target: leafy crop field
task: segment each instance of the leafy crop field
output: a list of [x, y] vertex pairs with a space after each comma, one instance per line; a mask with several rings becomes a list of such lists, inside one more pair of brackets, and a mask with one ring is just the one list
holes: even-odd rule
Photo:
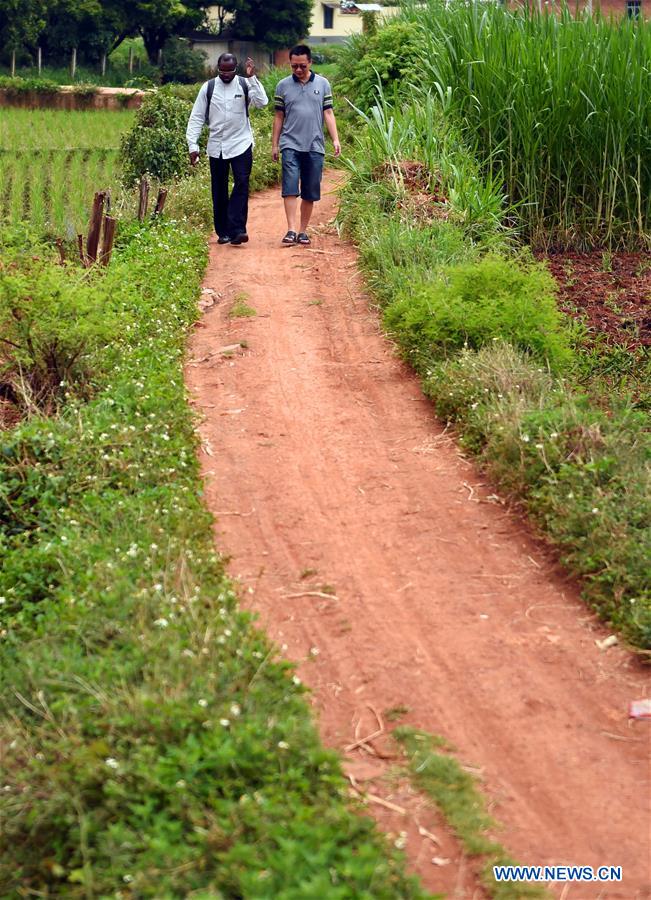
[[3, 111], [0, 129], [0, 219], [11, 222], [28, 221], [37, 229], [70, 238], [86, 227], [90, 205], [94, 192], [114, 186], [117, 179], [118, 149], [121, 135], [132, 125], [134, 113], [130, 111], [64, 111], [11, 109]]

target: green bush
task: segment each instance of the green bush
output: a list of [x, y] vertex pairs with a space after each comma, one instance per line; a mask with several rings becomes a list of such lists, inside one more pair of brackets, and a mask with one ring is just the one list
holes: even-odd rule
[[193, 50], [186, 39], [175, 37], [168, 40], [165, 44], [163, 51], [161, 70], [163, 83], [174, 82], [184, 84], [193, 84], [200, 81], [205, 80], [205, 67], [207, 56], [203, 51]]
[[392, 94], [395, 89], [400, 89], [402, 80], [412, 78], [420, 69], [422, 58], [422, 35], [418, 25], [392, 19], [375, 33], [353, 36], [340, 53], [338, 62], [342, 76], [337, 79], [337, 91], [366, 112], [376, 103], [378, 83], [384, 91]]
[[174, 177], [187, 174], [189, 170], [187, 143], [185, 136], [191, 105], [186, 101], [174, 96], [166, 89], [147, 95], [137, 113], [133, 127], [121, 140], [121, 152], [123, 176], [126, 184], [133, 184], [145, 173], [165, 184]]
[[466, 263], [446, 269], [442, 277], [428, 283], [410, 286], [409, 292], [403, 291], [385, 311], [385, 325], [416, 358], [451, 354], [466, 346], [477, 349], [494, 340], [503, 339], [555, 369], [562, 369], [572, 361], [571, 331], [555, 304], [555, 283], [544, 265], [523, 260], [519, 262], [490, 254], [479, 262]]
[[103, 309], [93, 300], [90, 288], [101, 276], [97, 271], [85, 272], [69, 267], [55, 267], [42, 257], [12, 249], [10, 237], [7, 242], [0, 241], [5, 266], [0, 272], [0, 329], [2, 352], [0, 359], [0, 381], [11, 386], [13, 393], [26, 412], [37, 410], [51, 412], [69, 394], [88, 394], [96, 365], [97, 353], [116, 337], [116, 317], [110, 309]]

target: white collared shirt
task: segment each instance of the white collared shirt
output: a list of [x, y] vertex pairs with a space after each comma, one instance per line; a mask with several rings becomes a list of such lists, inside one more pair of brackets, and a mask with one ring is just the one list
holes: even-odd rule
[[[207, 155], [211, 157], [229, 159], [240, 155], [254, 143], [252, 130], [247, 116], [244, 92], [238, 76], [229, 83], [225, 83], [217, 76], [209, 110], [209, 134], [207, 146]], [[189, 152], [199, 152], [198, 141], [205, 119], [205, 112], [208, 81], [202, 86], [196, 99], [189, 119], [186, 134]], [[268, 100], [264, 87], [254, 75], [247, 79], [249, 90], [249, 106], [261, 108], [268, 104]]]

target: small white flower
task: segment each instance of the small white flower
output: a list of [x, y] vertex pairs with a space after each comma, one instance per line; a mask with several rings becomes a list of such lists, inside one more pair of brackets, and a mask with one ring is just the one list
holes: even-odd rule
[[167, 619], [163, 617], [158, 619], [154, 621], [154, 625], [161, 628], [167, 628], [169, 624], [168, 620]]
[[129, 874], [125, 874], [123, 877], [123, 881], [126, 883], [131, 883], [133, 880], [133, 876]]
[[238, 717], [241, 713], [241, 708], [239, 704], [237, 703], [233, 703], [230, 707], [230, 711], [232, 716], [234, 717]]
[[591, 511], [594, 514], [598, 514], [599, 512], [599, 508], [595, 507], [593, 507]]
[[230, 722], [229, 720], [225, 718], [220, 718], [219, 723], [225, 728], [229, 728], [230, 726]]
[[105, 764], [110, 768], [114, 769], [118, 769], [119, 767], [119, 762], [114, 758], [110, 758], [110, 757], [105, 760]]
[[283, 741], [279, 741], [277, 745], [279, 749], [284, 750], [285, 750], [289, 749], [289, 745], [287, 742]]
[[157, 583], [153, 585], [154, 591], [159, 592], [161, 592], [163, 589], [163, 585], [159, 583]]
[[186, 783], [184, 779], [179, 779], [176, 783], [176, 787], [181, 788], [181, 789], [186, 787]]
[[309, 652], [311, 656], [315, 657], [319, 655], [319, 648], [315, 647], [311, 647]]
[[198, 701], [198, 705], [204, 708], [208, 706], [208, 701], [204, 698], [200, 698]]
[[302, 683], [299, 677], [295, 675], [292, 677], [292, 681], [295, 685], [300, 686]]
[[524, 443], [528, 443], [530, 440], [529, 436], [525, 434], [524, 433], [521, 437], [521, 438]]
[[182, 651], [182, 655], [185, 657], [192, 658], [196, 655], [194, 653], [191, 649], [187, 648]]

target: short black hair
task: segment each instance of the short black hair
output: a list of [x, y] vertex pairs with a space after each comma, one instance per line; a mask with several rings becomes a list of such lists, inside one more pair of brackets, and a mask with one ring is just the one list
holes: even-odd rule
[[303, 55], [307, 56], [308, 60], [311, 61], [312, 57], [311, 50], [309, 46], [305, 44], [297, 44], [290, 50], [289, 55], [290, 59], [293, 56]]
[[218, 68], [223, 62], [233, 62], [237, 67], [237, 59], [235, 55], [228, 52], [224, 52], [218, 57], [217, 64]]

